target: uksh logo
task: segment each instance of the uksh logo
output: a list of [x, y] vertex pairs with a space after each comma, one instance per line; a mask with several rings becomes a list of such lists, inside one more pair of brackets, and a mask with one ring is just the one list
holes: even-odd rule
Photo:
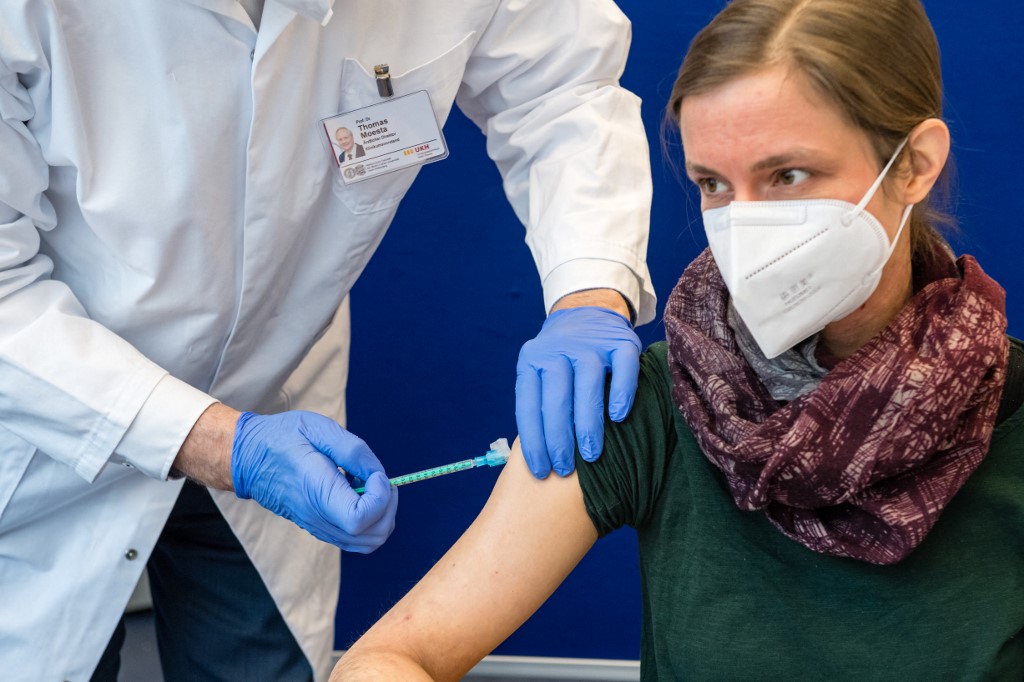
[[355, 178], [358, 176], [362, 176], [366, 174], [366, 170], [364, 164], [359, 164], [357, 165], [348, 167], [343, 170], [345, 177], [350, 180]]

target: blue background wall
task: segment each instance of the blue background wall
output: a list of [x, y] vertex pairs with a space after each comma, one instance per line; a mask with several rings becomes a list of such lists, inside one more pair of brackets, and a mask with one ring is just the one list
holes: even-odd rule
[[[520, 345], [537, 332], [544, 318], [539, 281], [519, 225], [502, 194], [499, 175], [485, 153], [483, 135], [456, 110], [445, 128], [451, 157], [423, 169], [383, 244], [353, 292], [353, 345], [349, 397], [349, 427], [369, 442], [393, 476], [483, 453], [494, 438], [515, 436], [514, 403], [515, 365]], [[951, 125], [959, 181], [956, 213], [963, 228], [956, 249], [972, 253], [1007, 290], [1011, 334], [1024, 335], [1024, 270], [1021, 266], [1024, 222], [1024, 144], [1020, 121], [1024, 108], [1024, 6], [1013, 0], [977, 4], [953, 0], [924, 0], [942, 46], [947, 95], [946, 119]], [[725, 4], [716, 0], [620, 0], [619, 5], [633, 22], [633, 44], [622, 84], [643, 98], [655, 185], [649, 263], [661, 305], [686, 264], [705, 246], [695, 193], [681, 185], [661, 153], [660, 117], [689, 39]], [[337, 634], [338, 647], [345, 647], [412, 586], [459, 536], [485, 501], [497, 472], [476, 470], [405, 487], [401, 491], [398, 526], [388, 543], [371, 556], [345, 555]], [[572, 576], [531, 620], [495, 652], [501, 654], [625, 658], [639, 657], [640, 607], [635, 537], [627, 528], [600, 542]], [[637, 330], [646, 345], [664, 336], [658, 320]]]

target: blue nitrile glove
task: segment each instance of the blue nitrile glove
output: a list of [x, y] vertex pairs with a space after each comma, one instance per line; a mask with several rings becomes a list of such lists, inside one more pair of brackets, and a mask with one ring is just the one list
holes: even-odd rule
[[[390, 484], [381, 464], [366, 443], [329, 418], [312, 412], [291, 411], [266, 416], [244, 412], [237, 423], [232, 451], [232, 476], [236, 495], [243, 499], [251, 498], [269, 510], [292, 521], [319, 539], [353, 552], [370, 553], [384, 543], [393, 530], [397, 504], [397, 492]], [[366, 492], [362, 495], [355, 493], [344, 474], [338, 471], [338, 467], [366, 481]]]
[[574, 470], [574, 430], [581, 454], [588, 461], [594, 461], [600, 456], [603, 446], [605, 380], [610, 369], [609, 415], [615, 421], [623, 420], [631, 409], [638, 383], [640, 342], [628, 320], [616, 312], [600, 307], [584, 306], [556, 311], [548, 317], [537, 337], [524, 345], [519, 356], [516, 387], [516, 414], [521, 444], [528, 466], [535, 477], [544, 479], [552, 469], [559, 475], [566, 476]]

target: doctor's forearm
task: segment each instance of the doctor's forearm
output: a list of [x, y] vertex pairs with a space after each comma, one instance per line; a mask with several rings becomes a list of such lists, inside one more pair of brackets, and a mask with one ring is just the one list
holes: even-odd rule
[[241, 412], [220, 403], [214, 403], [202, 413], [182, 445], [172, 466], [172, 471], [183, 475], [204, 486], [226, 490], [233, 490], [231, 463], [232, 451], [236, 424]]

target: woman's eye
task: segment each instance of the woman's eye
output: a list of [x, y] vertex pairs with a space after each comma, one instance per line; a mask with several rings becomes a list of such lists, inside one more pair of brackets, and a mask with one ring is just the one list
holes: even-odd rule
[[697, 183], [705, 195], [715, 195], [724, 193], [729, 190], [727, 183], [724, 182], [716, 178], [707, 178], [701, 178]]
[[798, 169], [788, 169], [780, 171], [777, 175], [777, 182], [781, 185], [795, 185], [800, 183], [810, 177], [810, 173], [804, 170]]

